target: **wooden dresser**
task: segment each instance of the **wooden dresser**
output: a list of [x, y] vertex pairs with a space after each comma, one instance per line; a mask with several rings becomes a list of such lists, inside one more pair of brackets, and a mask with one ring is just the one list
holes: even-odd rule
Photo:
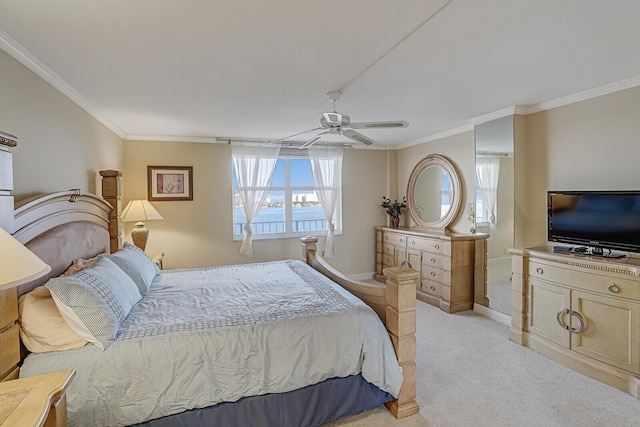
[[383, 268], [405, 265], [420, 273], [415, 296], [420, 300], [439, 307], [447, 313], [452, 313], [472, 309], [474, 301], [474, 282], [475, 236], [452, 233], [435, 233], [415, 228], [401, 228], [376, 227], [376, 280], [384, 282]]
[[512, 325], [508, 337], [513, 341], [531, 348], [560, 363], [586, 375], [627, 392], [640, 399], [640, 258], [626, 258], [618, 260], [597, 258], [592, 256], [554, 253], [551, 246], [512, 251]]

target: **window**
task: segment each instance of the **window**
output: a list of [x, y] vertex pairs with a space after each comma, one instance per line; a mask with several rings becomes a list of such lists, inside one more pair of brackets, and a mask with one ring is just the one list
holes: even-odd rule
[[[265, 200], [260, 210], [251, 224], [253, 231], [253, 239], [283, 238], [309, 235], [325, 235], [327, 230], [327, 221], [315, 191], [313, 175], [309, 158], [281, 154], [276, 164], [272, 180]], [[237, 180], [235, 168], [233, 169], [234, 215], [233, 234], [235, 240], [241, 240], [243, 235], [243, 227], [246, 222], [237, 187]], [[336, 234], [341, 234], [341, 197], [339, 197], [336, 218]]]

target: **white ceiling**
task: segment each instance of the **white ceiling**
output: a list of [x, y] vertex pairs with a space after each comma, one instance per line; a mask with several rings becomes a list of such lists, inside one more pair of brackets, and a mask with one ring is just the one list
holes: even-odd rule
[[351, 121], [407, 120], [409, 128], [360, 131], [385, 146], [403, 147], [469, 126], [472, 119], [514, 106], [531, 106], [571, 96], [605, 86], [609, 89], [640, 84], [640, 1], [636, 0], [322, 0], [225, 0], [0, 0], [0, 46], [86, 109], [123, 138], [213, 141], [218, 138], [276, 139], [319, 126], [320, 113], [332, 110], [325, 93], [339, 89], [343, 94], [335, 109], [351, 116]]

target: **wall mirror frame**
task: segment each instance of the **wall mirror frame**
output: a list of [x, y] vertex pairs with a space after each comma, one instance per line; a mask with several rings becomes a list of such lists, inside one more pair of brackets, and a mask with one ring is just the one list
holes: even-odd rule
[[[445, 232], [459, 212], [462, 200], [462, 187], [461, 178], [454, 164], [444, 156], [436, 154], [430, 154], [420, 161], [414, 168], [410, 176], [407, 189], [407, 207], [412, 219], [418, 228], [426, 228], [431, 230]], [[450, 202], [447, 209], [443, 202], [443, 195], [442, 190], [445, 186]], [[425, 206], [432, 208], [430, 214], [425, 212]], [[443, 180], [449, 181], [443, 187]]]

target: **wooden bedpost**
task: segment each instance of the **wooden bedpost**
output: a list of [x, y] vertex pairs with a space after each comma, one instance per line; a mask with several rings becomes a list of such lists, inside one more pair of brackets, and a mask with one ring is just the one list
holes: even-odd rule
[[399, 393], [398, 400], [384, 404], [396, 418], [403, 418], [419, 412], [419, 407], [415, 400], [416, 396], [416, 313], [415, 309], [416, 301], [416, 284], [420, 273], [405, 267], [398, 267], [383, 269], [386, 279], [386, 286], [381, 283], [371, 283], [348, 279], [334, 269], [316, 253], [316, 246], [318, 239], [314, 237], [305, 237], [301, 239], [303, 247], [303, 258], [305, 262], [358, 297], [377, 312], [388, 331], [403, 373], [404, 380]]
[[120, 171], [112, 170], [103, 170], [99, 172], [102, 177], [102, 198], [106, 200], [113, 208], [109, 216], [110, 253], [115, 253], [122, 245], [122, 229], [120, 221], [121, 201], [121, 180], [122, 174]]
[[415, 309], [416, 301], [416, 283], [419, 277], [419, 273], [406, 267], [395, 267], [382, 270], [387, 279], [386, 283], [387, 291], [386, 326], [394, 346], [399, 363], [403, 371], [404, 380], [397, 400], [385, 404], [395, 417], [399, 419], [412, 415], [420, 411], [416, 400], [416, 313]]

